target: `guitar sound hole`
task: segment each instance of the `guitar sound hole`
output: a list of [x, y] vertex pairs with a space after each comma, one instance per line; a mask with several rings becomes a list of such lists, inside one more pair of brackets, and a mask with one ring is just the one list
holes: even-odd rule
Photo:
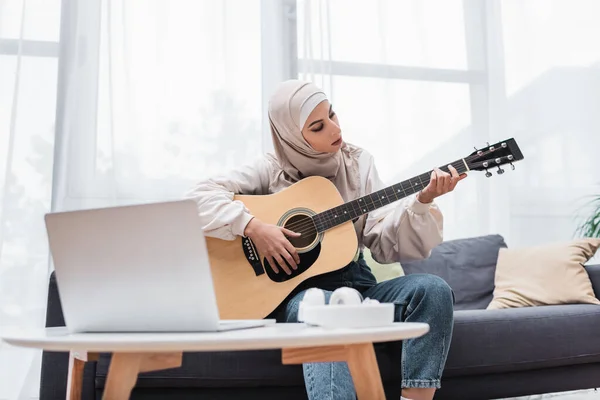
[[299, 248], [305, 248], [312, 244], [315, 240], [318, 234], [316, 227], [311, 217], [304, 215], [293, 215], [284, 225], [284, 227], [294, 232], [301, 233], [301, 237], [287, 237], [294, 247]]

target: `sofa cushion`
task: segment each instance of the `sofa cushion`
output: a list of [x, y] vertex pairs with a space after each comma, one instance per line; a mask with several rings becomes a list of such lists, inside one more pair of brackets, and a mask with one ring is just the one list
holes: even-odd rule
[[[184, 353], [181, 367], [177, 368], [140, 374], [136, 386], [141, 387], [245, 387], [268, 386], [304, 386], [302, 367], [298, 365], [283, 365], [281, 361], [281, 350], [265, 350], [263, 351], [252, 351], [189, 353]], [[400, 380], [400, 355], [401, 347], [399, 343], [375, 344], [376, 353], [380, 370], [384, 381]], [[110, 359], [110, 355], [102, 354], [98, 362], [96, 372], [96, 385], [99, 389], [104, 387]], [[397, 368], [392, 368], [392, 358], [397, 360]]]
[[594, 255], [600, 246], [600, 238], [581, 238], [565, 242], [557, 242], [514, 249], [501, 249], [499, 253], [495, 277], [495, 288], [492, 300], [487, 308], [496, 309], [565, 304], [593, 304], [600, 305], [600, 301], [595, 296], [590, 279], [583, 265]]
[[496, 310], [467, 310], [455, 312], [455, 321], [453, 337], [444, 374], [448, 377], [495, 373], [580, 364], [592, 362], [600, 362], [600, 342], [597, 337], [600, 330], [600, 306], [594, 305], [583, 304], [579, 305], [558, 305]]
[[[590, 305], [555, 305], [512, 309], [490, 310], [464, 310], [455, 312], [455, 321], [452, 341], [444, 373], [445, 378], [452, 377], [522, 371], [526, 370], [600, 362], [600, 343], [597, 339], [597, 333], [600, 329], [600, 306]], [[182, 368], [140, 374], [137, 387], [218, 387], [283, 386], [303, 386], [302, 368], [296, 365], [281, 365], [281, 351], [268, 350], [212, 353], [184, 353]], [[384, 382], [397, 381], [401, 379], [399, 364], [401, 348], [400, 342], [375, 345], [377, 358]], [[110, 357], [103, 354], [98, 363], [96, 373], [96, 387], [104, 388]]]
[[405, 274], [426, 273], [437, 275], [445, 280], [455, 293], [455, 310], [485, 309], [493, 298], [495, 270], [499, 249], [507, 247], [503, 237], [499, 235], [487, 235], [478, 237], [448, 241], [442, 243], [434, 248], [429, 258], [423, 260], [401, 263]]

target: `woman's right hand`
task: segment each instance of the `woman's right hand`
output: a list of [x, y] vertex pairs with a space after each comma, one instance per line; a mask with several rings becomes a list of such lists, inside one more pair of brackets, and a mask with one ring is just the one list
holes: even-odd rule
[[286, 260], [293, 269], [297, 270], [297, 265], [300, 261], [299, 257], [295, 248], [285, 236], [298, 237], [301, 235], [279, 226], [265, 223], [256, 218], [252, 218], [245, 228], [244, 235], [252, 240], [258, 251], [259, 255], [266, 258], [271, 268], [275, 273], [279, 273], [278, 264], [289, 276], [292, 272], [284, 260]]

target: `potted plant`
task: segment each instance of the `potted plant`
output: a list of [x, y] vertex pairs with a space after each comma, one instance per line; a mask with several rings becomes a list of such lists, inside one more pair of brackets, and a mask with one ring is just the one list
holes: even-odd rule
[[600, 238], [600, 194], [593, 196], [592, 200], [589, 202], [585, 208], [587, 211], [589, 206], [590, 212], [580, 225], [577, 228], [576, 232], [580, 235], [584, 237], [589, 237]]

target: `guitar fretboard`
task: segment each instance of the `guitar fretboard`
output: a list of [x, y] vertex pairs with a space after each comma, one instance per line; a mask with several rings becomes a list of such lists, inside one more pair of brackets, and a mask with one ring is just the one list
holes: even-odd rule
[[[363, 215], [401, 199], [409, 196], [418, 192], [424, 188], [429, 184], [431, 173], [431, 169], [430, 171], [393, 185], [333, 208], [326, 210], [312, 217], [318, 232], [323, 232], [341, 224], [355, 219]], [[461, 159], [451, 163], [459, 174], [467, 171], [465, 162]], [[438, 168], [446, 172], [450, 172], [447, 166]]]

